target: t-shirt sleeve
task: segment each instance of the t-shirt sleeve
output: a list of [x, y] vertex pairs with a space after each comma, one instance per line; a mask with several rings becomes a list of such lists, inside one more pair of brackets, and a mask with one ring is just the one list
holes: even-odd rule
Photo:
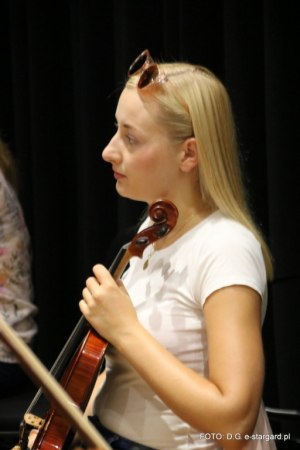
[[196, 288], [195, 297], [199, 299], [202, 307], [207, 299], [215, 290], [234, 285], [244, 285], [250, 287], [259, 293], [262, 298], [266, 285], [266, 273], [265, 266], [260, 244], [251, 232], [242, 226], [238, 225], [237, 227], [225, 229], [220, 233], [213, 236], [213, 238], [209, 239], [201, 250], [201, 266], [196, 277], [196, 281], [194, 285]]

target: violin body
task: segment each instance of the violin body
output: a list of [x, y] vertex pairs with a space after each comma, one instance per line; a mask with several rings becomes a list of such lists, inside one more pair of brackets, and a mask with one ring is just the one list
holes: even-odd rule
[[[60, 382], [61, 385], [70, 396], [76, 405], [83, 411], [84, 411], [91, 396], [96, 381], [103, 363], [105, 353], [108, 343], [102, 338], [92, 329], [90, 328], [85, 338], [71, 360]], [[40, 449], [47, 450], [68, 449], [75, 434], [71, 428], [69, 421], [55, 409], [52, 405], [45, 418], [45, 423], [34, 444], [31, 450], [36, 450]]]

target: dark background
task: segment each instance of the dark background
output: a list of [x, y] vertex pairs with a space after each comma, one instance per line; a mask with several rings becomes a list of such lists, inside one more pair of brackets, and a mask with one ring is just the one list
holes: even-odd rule
[[300, 221], [298, 212], [300, 187], [299, 182], [299, 17], [297, 2], [269, 0], [153, 0], [149, 1], [133, 0], [65, 0], [39, 1], [12, 0], [0, 2], [0, 129], [4, 140], [8, 142], [17, 160], [21, 179], [20, 196], [33, 245], [33, 270], [39, 329], [36, 352], [46, 365], [51, 365], [79, 318], [78, 303], [85, 280], [96, 262], [108, 262], [109, 245], [119, 232], [137, 221], [145, 205], [118, 198], [110, 166], [102, 161], [101, 152], [114, 132], [114, 113], [118, 96], [123, 84], [128, 66], [141, 51], [148, 48], [154, 58], [167, 61], [184, 60], [206, 66], [217, 74], [229, 90], [237, 122], [241, 152], [244, 160], [246, 180], [253, 211], [267, 238], [275, 260], [275, 278], [269, 287], [270, 295], [268, 314], [264, 328], [266, 360], [265, 400], [268, 405], [300, 409], [299, 320], [300, 262], [299, 230]]

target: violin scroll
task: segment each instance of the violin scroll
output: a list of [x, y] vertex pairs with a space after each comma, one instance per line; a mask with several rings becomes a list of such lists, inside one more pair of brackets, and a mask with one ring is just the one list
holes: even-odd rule
[[150, 205], [148, 213], [150, 218], [154, 223], [149, 227], [143, 230], [135, 236], [128, 248], [128, 250], [132, 256], [137, 256], [141, 258], [146, 247], [167, 235], [175, 226], [179, 215], [176, 207], [170, 200], [158, 200]]

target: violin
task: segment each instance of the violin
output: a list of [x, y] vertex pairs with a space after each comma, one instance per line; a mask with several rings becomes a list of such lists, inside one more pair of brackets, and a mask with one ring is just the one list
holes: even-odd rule
[[[95, 384], [103, 363], [108, 342], [99, 335], [88, 323], [83, 315], [76, 328], [81, 330], [85, 327], [88, 331], [67, 366], [62, 376], [60, 384], [67, 394], [71, 397], [74, 404], [84, 411], [91, 396]], [[167, 235], [177, 225], [178, 211], [175, 205], [167, 200], [158, 200], [149, 206], [148, 214], [153, 223], [151, 226], [139, 232], [131, 242], [122, 247], [109, 270], [115, 282], [121, 277], [131, 258], [135, 256], [141, 258], [146, 247]], [[39, 431], [33, 446], [31, 450], [66, 450], [72, 442], [75, 434], [70, 421], [52, 404], [44, 420], [38, 420]], [[28, 409], [25, 418], [25, 424], [32, 426], [31, 420], [26, 420], [30, 415]]]
[[[74, 430], [77, 430], [79, 434], [87, 445], [93, 448], [104, 450], [111, 450], [111, 448], [87, 418], [82, 413], [54, 377], [51, 376], [48, 371], [32, 351], [25, 343], [6, 322], [0, 314], [0, 335], [3, 340], [10, 348], [18, 358], [24, 369], [38, 386], [42, 386], [44, 391], [49, 399], [69, 422]], [[19, 445], [13, 449], [21, 448]]]

